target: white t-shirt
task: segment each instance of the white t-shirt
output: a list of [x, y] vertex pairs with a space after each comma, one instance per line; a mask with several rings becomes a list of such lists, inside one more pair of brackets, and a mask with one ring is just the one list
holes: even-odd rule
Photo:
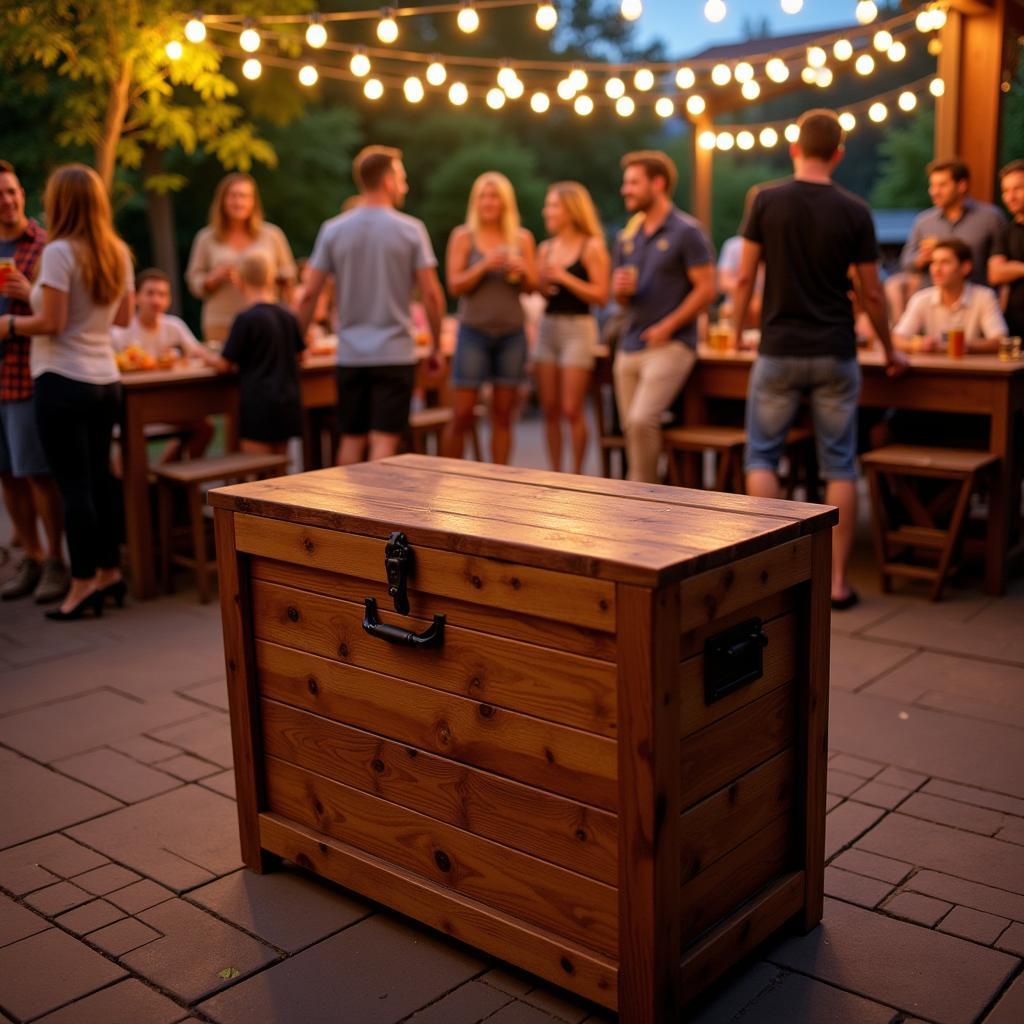
[[114, 316], [124, 296], [134, 289], [134, 281], [130, 256], [125, 248], [126, 277], [123, 292], [110, 304], [101, 306], [96, 304], [86, 288], [74, 246], [67, 238], [49, 242], [43, 249], [38, 276], [31, 293], [32, 310], [37, 313], [42, 310], [42, 287], [47, 286], [68, 294], [68, 315], [64, 330], [58, 335], [33, 337], [30, 354], [30, 369], [33, 380], [48, 371], [77, 381], [101, 385], [118, 382], [120, 375], [115, 361], [111, 333]]
[[911, 296], [905, 311], [892, 332], [905, 338], [917, 335], [936, 336], [953, 329], [963, 329], [967, 338], [995, 338], [1007, 335], [1007, 326], [1000, 310], [997, 294], [989, 287], [968, 282], [964, 284], [963, 292], [958, 300], [951, 308], [943, 304], [938, 286], [926, 287]]
[[202, 357], [209, 354], [209, 350], [199, 343], [185, 322], [175, 315], [164, 314], [158, 317], [156, 327], [152, 329], [145, 327], [136, 315], [127, 327], [112, 326], [111, 331], [113, 344], [116, 351], [122, 351], [130, 346], [136, 346], [154, 357], [158, 357], [171, 349], [178, 348], [183, 355]]

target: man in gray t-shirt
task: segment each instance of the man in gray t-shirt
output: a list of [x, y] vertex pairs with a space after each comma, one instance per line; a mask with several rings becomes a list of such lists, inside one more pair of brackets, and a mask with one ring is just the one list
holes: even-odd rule
[[395, 455], [407, 426], [416, 365], [410, 306], [418, 290], [431, 328], [431, 361], [436, 361], [445, 304], [431, 244], [423, 222], [398, 211], [409, 188], [399, 150], [373, 145], [362, 150], [354, 160], [354, 175], [361, 194], [359, 206], [322, 224], [307, 270], [303, 300], [298, 313], [303, 333], [307, 329], [320, 292], [329, 274], [334, 276], [337, 311], [339, 417], [342, 437], [337, 459], [340, 465]]

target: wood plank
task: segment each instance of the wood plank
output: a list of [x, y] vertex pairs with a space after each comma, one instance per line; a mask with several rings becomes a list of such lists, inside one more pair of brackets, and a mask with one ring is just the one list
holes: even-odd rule
[[795, 649], [798, 626], [795, 615], [790, 613], [770, 621], [763, 626], [768, 642], [762, 653], [763, 661], [763, 675], [758, 679], [709, 704], [705, 703], [705, 658], [702, 652], [688, 659], [680, 665], [680, 706], [682, 735], [685, 737], [713, 723], [793, 679], [796, 671], [797, 658]]
[[680, 965], [680, 982], [684, 1001], [688, 1002], [714, 982], [777, 931], [801, 909], [805, 887], [804, 872], [796, 871], [785, 876], [724, 921], [687, 952]]
[[[604, 735], [616, 735], [616, 705], [613, 668], [606, 663], [458, 628], [446, 628], [443, 647], [422, 650], [395, 646], [365, 633], [362, 627], [364, 609], [358, 605], [256, 581], [253, 586], [255, 637], [359, 667], [403, 678], [500, 707]], [[421, 631], [429, 621], [386, 613], [381, 617]]]
[[470, 897], [609, 956], [616, 955], [618, 937], [615, 888], [523, 854], [274, 758], [266, 759], [267, 810], [331, 836]]
[[[514, 614], [448, 597], [440, 597], [409, 588], [410, 614], [430, 621], [435, 614], [445, 614], [449, 624], [606, 661], [615, 661], [617, 645], [615, 634], [584, 628], [573, 624], [534, 617], [519, 610]], [[252, 578], [360, 603], [367, 597], [374, 597], [382, 609], [392, 607], [386, 583], [254, 556], [249, 564]]]
[[[530, 614], [542, 618], [566, 621], [605, 632], [615, 632], [614, 586], [608, 582], [422, 547], [414, 547], [414, 569], [410, 581], [411, 589], [509, 611], [528, 609]], [[386, 584], [383, 543], [376, 539], [250, 516], [240, 516], [236, 529], [239, 548], [251, 554]]]
[[620, 1017], [632, 1024], [649, 1024], [676, 1019], [678, 1004], [678, 965], [681, 953], [678, 896], [680, 869], [678, 850], [680, 821], [679, 724], [679, 688], [676, 682], [679, 659], [679, 587], [671, 586], [655, 591], [621, 585], [618, 596], [620, 647], [619, 674], [620, 739], [619, 744], [619, 883]]
[[782, 814], [788, 813], [794, 804], [799, 786], [796, 775], [797, 760], [794, 750], [787, 750], [755, 768], [684, 813], [682, 817], [680, 832], [680, 857], [683, 882], [691, 879]]
[[[406, 737], [399, 742], [270, 700], [261, 701], [265, 753], [371, 794], [611, 885], [617, 885], [616, 816], [535, 788], [405, 745]], [[515, 747], [503, 750], [494, 739], [486, 746], [499, 748], [495, 761], [506, 751], [514, 761]]]
[[680, 744], [682, 808], [688, 808], [788, 747], [794, 745], [796, 722], [796, 696], [794, 684], [790, 683], [776, 689], [685, 739]]
[[[703, 651], [706, 639], [744, 620], [754, 617], [760, 617], [765, 623], [795, 609], [797, 602], [798, 588], [789, 588], [736, 609], [710, 623], [702, 624], [682, 633], [680, 640], [681, 659], [685, 660]], [[257, 573], [255, 560], [253, 566], [253, 575]]]
[[680, 912], [683, 945], [688, 945], [702, 933], [726, 917], [754, 894], [794, 867], [795, 854], [793, 840], [794, 828], [793, 815], [787, 812], [777, 818], [767, 827], [756, 833], [681, 887]]
[[260, 815], [261, 839], [265, 847], [301, 866], [425, 924], [461, 942], [509, 962], [614, 1011], [617, 1004], [617, 962], [511, 916], [319, 832], [268, 814]]
[[692, 577], [681, 584], [682, 615], [680, 628], [684, 633], [701, 625], [708, 624], [743, 606], [757, 602], [807, 579], [810, 574], [811, 541], [809, 537], [780, 545], [718, 569]]
[[255, 670], [253, 663], [250, 639], [252, 635], [252, 611], [245, 556], [235, 552], [234, 514], [218, 508], [215, 513], [215, 534], [227, 686], [241, 852], [243, 861], [252, 871], [262, 872], [272, 866], [260, 849], [258, 814], [263, 806], [260, 735]]

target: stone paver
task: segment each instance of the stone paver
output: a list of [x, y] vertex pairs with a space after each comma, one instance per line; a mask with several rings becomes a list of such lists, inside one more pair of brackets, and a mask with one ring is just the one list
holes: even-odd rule
[[829, 813], [826, 818], [825, 857], [829, 859], [844, 848], [850, 845], [875, 824], [885, 814], [883, 810], [848, 800]]
[[174, 1024], [182, 1018], [183, 1010], [171, 1000], [149, 988], [136, 979], [127, 979], [42, 1018], [37, 1024]]
[[911, 865], [872, 854], [856, 849], [844, 851], [833, 863], [838, 868], [871, 878], [889, 882], [895, 885], [903, 881], [910, 873], [912, 869]]
[[278, 956], [272, 949], [182, 900], [172, 900], [140, 913], [137, 919], [159, 933], [161, 937], [121, 957], [126, 966], [184, 1001], [194, 1003], [275, 960]]
[[338, 1007], [343, 1006], [348, 1020], [355, 1024], [393, 1024], [479, 974], [485, 968], [482, 962], [464, 950], [406, 926], [385, 915], [376, 915], [324, 940], [201, 1004], [200, 1009], [220, 1024], [246, 1024], [270, 1018], [277, 1024], [339, 1024]]
[[939, 924], [939, 930], [986, 945], [993, 943], [1005, 930], [1009, 924], [1008, 920], [968, 908], [958, 906], [953, 908]]
[[556, 1020], [572, 1024], [581, 1024], [590, 1014], [590, 1008], [578, 999], [574, 999], [565, 994], [558, 992], [545, 985], [541, 985], [520, 997], [522, 1001], [540, 1010]]
[[895, 809], [908, 798], [908, 790], [889, 785], [873, 780], [864, 784], [853, 794], [858, 802], [889, 810]]
[[900, 813], [988, 836], [994, 835], [1002, 826], [1006, 819], [1002, 814], [984, 808], [972, 807], [968, 805], [929, 794], [917, 793], [910, 796], [900, 807]]
[[918, 773], [910, 772], [900, 768], [888, 767], [875, 778], [875, 782], [900, 788], [909, 791], [916, 790], [927, 781], [927, 777]]
[[180, 754], [170, 759], [159, 762], [157, 766], [161, 771], [166, 772], [180, 780], [189, 782], [217, 774], [223, 769], [219, 766], [189, 754]]
[[53, 883], [61, 878], [69, 878], [106, 863], [108, 859], [62, 835], [52, 835], [0, 852], [0, 886], [17, 895], [22, 895]]
[[90, 901], [92, 897], [90, 893], [69, 882], [60, 882], [56, 884], [34, 892], [25, 897], [26, 902], [39, 912], [48, 916], [53, 916]]
[[474, 981], [459, 987], [453, 992], [408, 1018], [408, 1024], [474, 1024], [491, 1018], [492, 1014], [513, 1000], [510, 996], [490, 986]]
[[243, 869], [189, 893], [188, 899], [210, 910], [218, 916], [259, 937], [273, 946], [293, 953], [353, 924], [371, 913], [371, 908], [326, 882], [293, 870], [280, 870], [261, 876]]
[[983, 807], [1024, 818], [1024, 800], [985, 790], [939, 779], [933, 779], [924, 786], [922, 791], [927, 793], [979, 807]]
[[104, 900], [98, 899], [63, 914], [55, 920], [62, 927], [79, 935], [85, 935], [121, 919], [125, 916], [123, 911]]
[[996, 833], [996, 838], [1006, 842], [1010, 842], [1020, 845], [1024, 845], [1024, 819], [1015, 818], [1008, 820], [1004, 826]]
[[795, 1020], [813, 1021], [817, 1024], [889, 1024], [895, 1015], [892, 1008], [799, 974], [789, 974], [777, 985], [769, 989], [746, 1008], [739, 1020], [760, 1024], [790, 1024]]
[[93, 932], [88, 937], [88, 941], [112, 956], [119, 957], [161, 937], [160, 933], [133, 918], [127, 918]]
[[887, 901], [883, 908], [886, 912], [903, 919], [928, 927], [936, 925], [952, 908], [952, 904], [912, 892], [900, 892]]
[[108, 864], [81, 875], [74, 876], [73, 880], [75, 884], [95, 895], [100, 896], [121, 889], [134, 882], [139, 880], [139, 876], [134, 872], [115, 864]]
[[228, 718], [224, 713], [204, 712], [198, 718], [181, 725], [170, 726], [152, 731], [153, 738], [180, 748], [223, 769], [232, 766], [233, 762]]
[[913, 655], [904, 647], [841, 634], [837, 634], [832, 638], [830, 684], [834, 688], [845, 690], [856, 690], [866, 686], [873, 680], [884, 675]]
[[997, 947], [1019, 957], [1024, 957], [1024, 925], [1015, 921], [996, 941]]
[[145, 766], [125, 754], [115, 750], [101, 749], [77, 755], [54, 763], [53, 767], [62, 773], [87, 784], [125, 803], [133, 803], [177, 787], [181, 783], [178, 779]]
[[106, 853], [154, 880], [179, 891], [202, 884], [241, 866], [235, 807], [230, 801], [196, 785], [187, 785], [70, 830], [71, 835]]
[[826, 784], [827, 792], [833, 795], [844, 797], [850, 796], [865, 784], [865, 780], [861, 777], [834, 769], [830, 763]]
[[1014, 958], [956, 938], [828, 899], [822, 926], [809, 935], [789, 940], [767, 953], [772, 962], [804, 973], [864, 997], [943, 1024], [971, 1024], [1005, 984], [1018, 965]]
[[988, 913], [1024, 922], [1024, 897], [988, 886], [932, 871], [925, 870], [917, 872], [904, 883], [904, 888]]
[[830, 865], [825, 871], [825, 891], [827, 895], [868, 908], [874, 908], [892, 891], [893, 886], [889, 883], [855, 874]]
[[721, 1024], [739, 1018], [756, 999], [773, 987], [781, 983], [785, 973], [774, 965], [758, 961], [736, 976], [718, 984], [698, 998], [691, 1009], [691, 1018], [687, 1024]]
[[175, 755], [175, 748], [166, 744], [158, 742], [146, 736], [139, 735], [130, 737], [110, 744], [113, 749], [126, 755], [138, 762], [149, 765], [169, 758]]
[[1024, 974], [1017, 977], [1000, 999], [989, 1015], [985, 1019], [985, 1024], [1019, 1024], [1024, 1018]]
[[107, 899], [126, 912], [134, 914], [173, 898], [173, 892], [155, 883], [147, 878], [108, 895]]
[[0, 979], [4, 979], [0, 1005], [17, 1019], [30, 1020], [97, 990], [124, 976], [126, 972], [79, 941], [56, 929], [50, 929], [0, 949]]
[[7, 897], [0, 895], [0, 947], [5, 946], [47, 929], [49, 926], [46, 920]]
[[236, 793], [234, 771], [232, 769], [210, 776], [206, 777], [201, 780], [201, 785], [234, 800]]

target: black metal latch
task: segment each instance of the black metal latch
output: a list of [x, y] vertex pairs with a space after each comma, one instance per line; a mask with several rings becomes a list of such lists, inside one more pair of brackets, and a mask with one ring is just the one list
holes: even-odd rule
[[704, 669], [705, 703], [710, 704], [721, 699], [738, 689], [755, 681], [763, 676], [763, 649], [768, 645], [768, 638], [763, 629], [763, 621], [759, 618], [752, 618], [706, 640], [704, 654]]
[[407, 591], [408, 577], [412, 570], [413, 552], [404, 533], [396, 531], [389, 536], [385, 549], [385, 568], [389, 594], [393, 599], [395, 611], [401, 614], [408, 614], [410, 607]]

